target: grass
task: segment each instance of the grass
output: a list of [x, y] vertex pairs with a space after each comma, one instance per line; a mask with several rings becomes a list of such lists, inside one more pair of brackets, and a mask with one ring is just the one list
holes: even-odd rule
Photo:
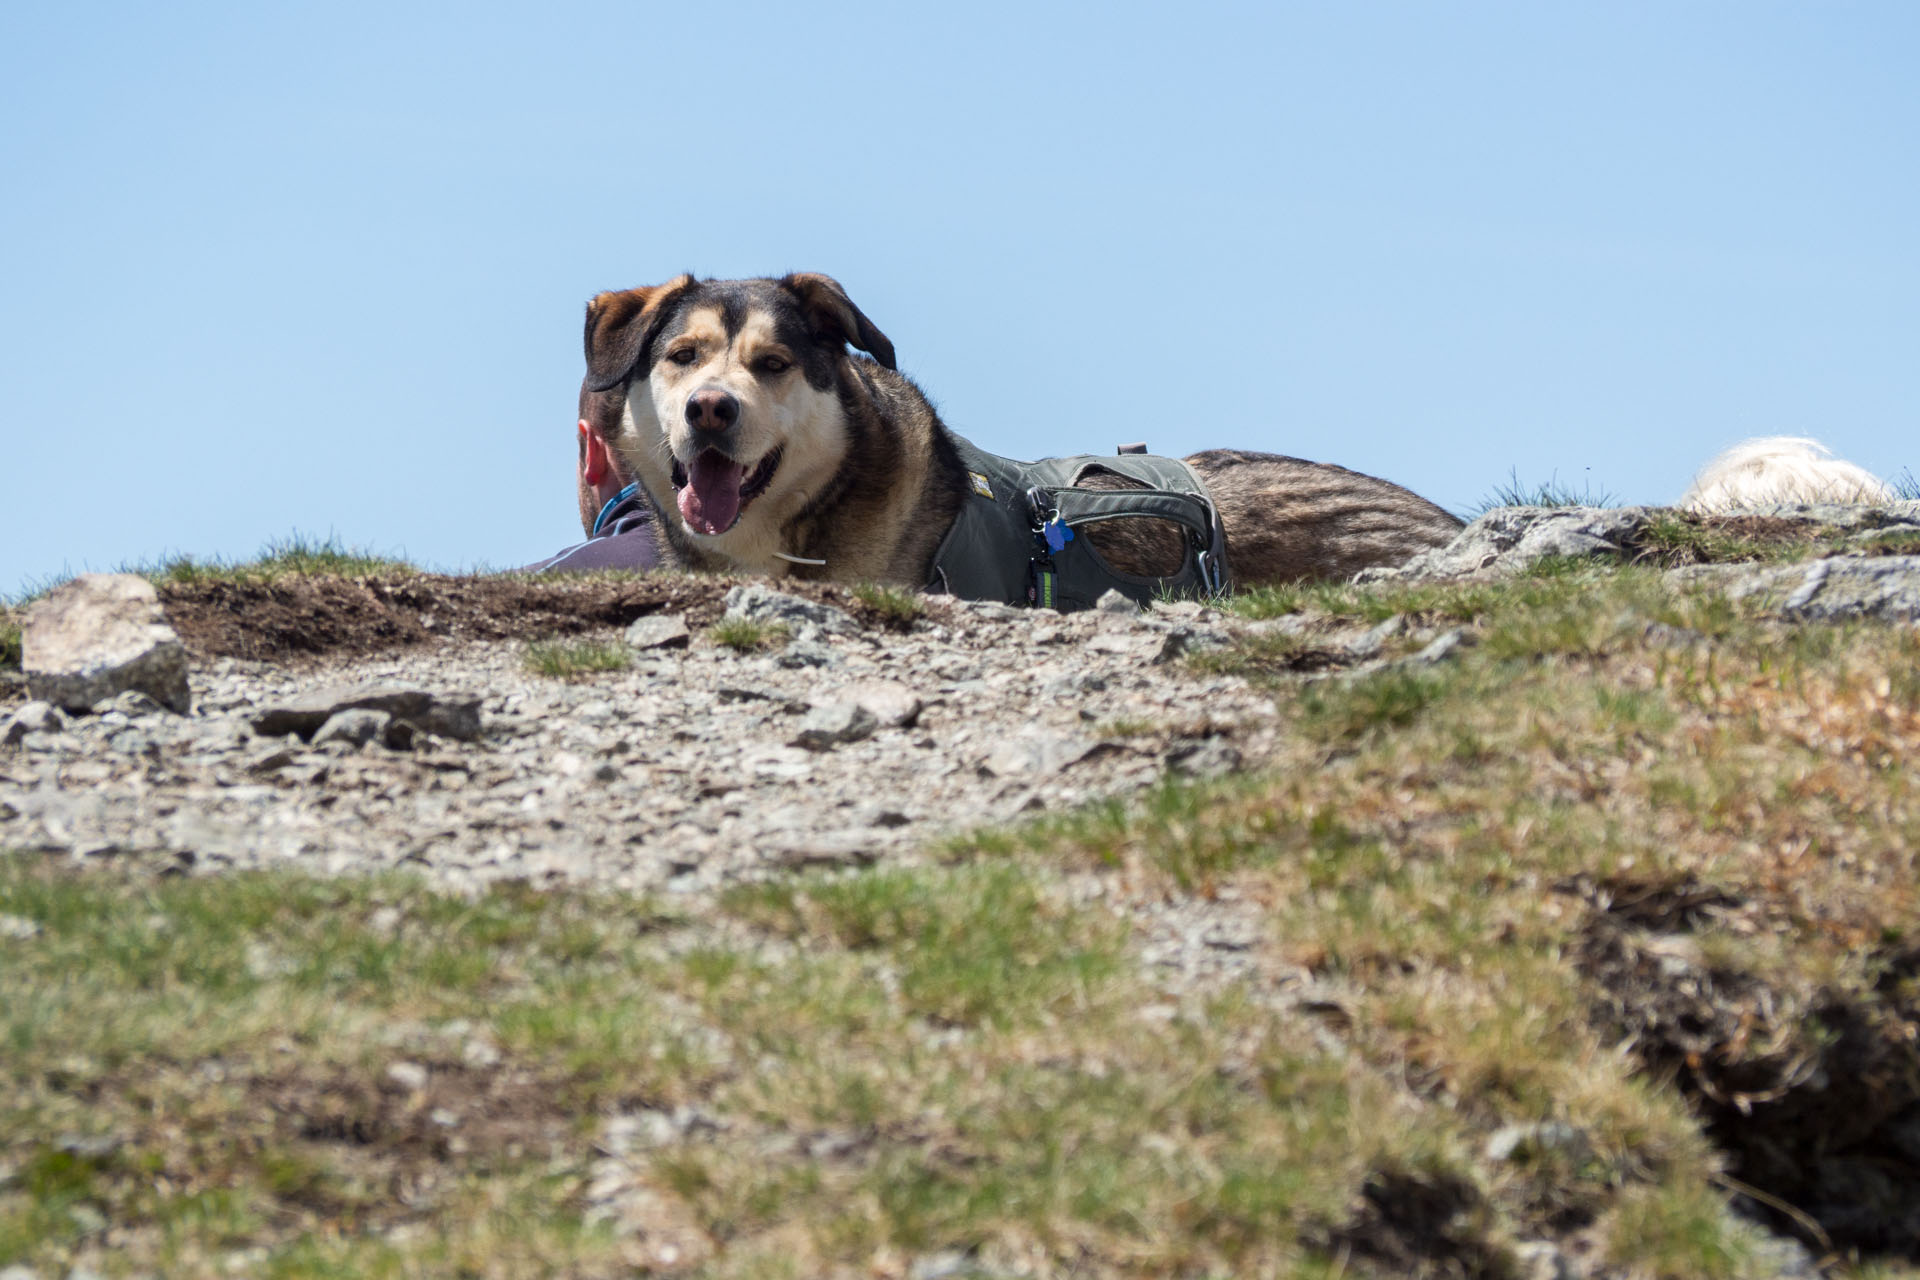
[[22, 645], [19, 619], [11, 608], [0, 602], [0, 670], [19, 670], [22, 663]]
[[142, 573], [157, 585], [198, 583], [216, 581], [271, 581], [285, 577], [328, 575], [356, 578], [416, 572], [415, 567], [406, 561], [342, 544], [334, 534], [320, 540], [297, 532], [286, 538], [269, 541], [257, 556], [249, 560], [203, 559], [183, 556], [171, 557], [152, 565], [129, 565], [122, 571]]
[[[1915, 794], [1906, 763], [1920, 753], [1920, 637], [1910, 627], [1796, 624], [1661, 575], [1660, 558], [1724, 553], [1678, 528], [1649, 564], [1546, 563], [1502, 581], [1286, 588], [1237, 597], [1241, 617], [1299, 619], [1207, 659], [1269, 680], [1278, 742], [1271, 769], [1216, 782], [1180, 782], [950, 839], [901, 862], [848, 873], [779, 874], [680, 904], [518, 884], [457, 898], [400, 877], [321, 882], [288, 872], [167, 879], [0, 854], [0, 1126], [0, 1265], [119, 1274], [594, 1276], [663, 1270], [663, 1243], [697, 1276], [909, 1275], [950, 1254], [988, 1275], [1189, 1276], [1525, 1275], [1524, 1248], [1552, 1240], [1596, 1274], [1676, 1280], [1771, 1273], [1746, 1183], [1818, 1228], [1796, 1227], [1837, 1275], [1914, 1276], [1915, 1161], [1890, 1137], [1920, 1103]], [[1295, 668], [1329, 638], [1398, 615], [1406, 635], [1460, 626], [1473, 640], [1442, 664], [1300, 680]], [[750, 650], [775, 638], [755, 625], [728, 633]]]
[[784, 643], [790, 634], [790, 628], [784, 623], [766, 623], [746, 618], [725, 617], [708, 628], [708, 637], [717, 645], [743, 654]]
[[1578, 487], [1559, 480], [1556, 473], [1543, 483], [1530, 485], [1520, 482], [1516, 471], [1511, 471], [1507, 482], [1499, 485], [1475, 504], [1466, 518], [1470, 520], [1490, 510], [1506, 507], [1536, 506], [1541, 507], [1602, 507], [1619, 505], [1618, 498], [1606, 489], [1595, 490], [1590, 479], [1583, 479]]
[[925, 614], [924, 600], [919, 592], [906, 589], [871, 583], [860, 583], [851, 588], [854, 598], [881, 621], [883, 625], [898, 629], [906, 627]]
[[605, 672], [628, 670], [632, 664], [632, 653], [624, 643], [616, 640], [574, 639], [554, 639], [530, 643], [525, 650], [523, 662], [529, 673], [565, 680]]
[[[269, 582], [284, 578], [324, 575], [359, 578], [418, 573], [417, 567], [404, 560], [343, 544], [335, 534], [322, 539], [296, 532], [284, 538], [271, 540], [251, 559], [200, 558], [183, 555], [166, 556], [156, 561], [125, 562], [110, 571], [143, 575], [157, 586], [219, 582]], [[31, 582], [11, 598], [14, 606], [26, 605], [74, 576], [67, 572]], [[8, 600], [0, 595], [0, 609], [4, 609]]]

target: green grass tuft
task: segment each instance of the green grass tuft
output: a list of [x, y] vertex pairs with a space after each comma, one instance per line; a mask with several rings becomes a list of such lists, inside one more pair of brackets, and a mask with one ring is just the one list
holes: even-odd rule
[[528, 644], [524, 657], [524, 666], [533, 674], [556, 678], [570, 678], [597, 673], [628, 670], [633, 664], [632, 654], [625, 644], [616, 640], [555, 639]]
[[728, 617], [717, 622], [708, 629], [708, 635], [716, 645], [745, 653], [784, 643], [790, 634], [790, 628], [784, 623], [766, 623], [744, 618]]
[[1556, 473], [1543, 483], [1525, 486], [1518, 479], [1517, 470], [1511, 470], [1508, 482], [1497, 486], [1470, 509], [1468, 516], [1469, 520], [1492, 510], [1507, 507], [1535, 506], [1544, 507], [1605, 507], [1618, 505], [1618, 497], [1604, 489], [1594, 490], [1591, 480], [1582, 480], [1578, 487], [1559, 480]]
[[418, 572], [414, 566], [403, 560], [344, 545], [333, 535], [320, 539], [297, 533], [267, 543], [255, 559], [242, 561], [172, 557], [152, 566], [130, 565], [124, 571], [142, 573], [157, 585], [233, 581], [271, 581], [285, 577], [328, 575], [347, 577], [375, 577]]
[[897, 628], [907, 626], [925, 614], [924, 598], [918, 592], [896, 587], [870, 583], [860, 583], [852, 588], [853, 597], [876, 615], [884, 625]]
[[19, 619], [12, 609], [0, 603], [0, 670], [19, 670], [22, 663], [22, 639]]

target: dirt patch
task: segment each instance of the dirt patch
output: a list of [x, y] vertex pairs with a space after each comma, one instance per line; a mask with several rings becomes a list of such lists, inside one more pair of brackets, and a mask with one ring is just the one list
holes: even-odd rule
[[1515, 1273], [1505, 1254], [1486, 1239], [1483, 1230], [1483, 1201], [1468, 1182], [1454, 1176], [1423, 1177], [1400, 1171], [1379, 1171], [1369, 1177], [1363, 1187], [1359, 1209], [1321, 1246], [1330, 1254], [1361, 1264], [1359, 1273], [1409, 1277], [1447, 1277], [1462, 1280], [1507, 1280]]
[[[316, 1072], [298, 1070], [251, 1080], [246, 1091], [250, 1111], [267, 1120], [274, 1150], [281, 1153], [280, 1167], [269, 1170], [271, 1189], [286, 1207], [365, 1227], [416, 1215], [408, 1206], [429, 1203], [436, 1187], [458, 1173], [547, 1157], [570, 1140], [574, 1117], [559, 1104], [554, 1085], [505, 1068], [478, 1072], [459, 1064], [421, 1065], [424, 1082], [371, 1079], [339, 1069]], [[287, 1161], [287, 1152], [307, 1157]]]
[[[221, 581], [163, 585], [159, 590], [168, 618], [198, 659], [225, 657], [274, 662], [369, 655], [449, 641], [550, 638], [624, 626], [649, 613], [685, 613], [691, 626], [705, 626], [722, 615], [724, 595], [736, 580], [671, 574], [640, 576], [572, 576], [540, 579], [409, 574], [383, 577], [288, 576], [269, 581]], [[868, 611], [839, 586], [781, 582], [780, 590], [840, 607], [858, 616]]]
[[1875, 958], [1881, 976], [1872, 990], [1788, 989], [1760, 976], [1714, 965], [1691, 933], [1739, 901], [1706, 886], [1623, 886], [1601, 896], [1579, 942], [1579, 963], [1597, 987], [1596, 1012], [1604, 1026], [1630, 1039], [1647, 1070], [1675, 1081], [1699, 1114], [1708, 1137], [1727, 1154], [1729, 1175], [1759, 1192], [1746, 1205], [1774, 1229], [1797, 1236], [1810, 1246], [1920, 1259], [1920, 995], [1920, 951], [1889, 951]]

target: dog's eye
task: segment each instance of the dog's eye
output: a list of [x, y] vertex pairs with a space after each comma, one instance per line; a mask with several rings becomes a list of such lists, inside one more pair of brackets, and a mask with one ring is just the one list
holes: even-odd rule
[[696, 348], [690, 347], [682, 347], [669, 353], [667, 358], [670, 362], [683, 366], [690, 365], [695, 361], [697, 354]]
[[761, 358], [754, 363], [759, 371], [770, 374], [782, 372], [791, 366], [791, 362], [781, 356], [769, 355]]

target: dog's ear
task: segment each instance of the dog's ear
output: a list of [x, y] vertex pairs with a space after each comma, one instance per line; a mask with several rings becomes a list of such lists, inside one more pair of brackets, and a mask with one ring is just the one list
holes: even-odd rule
[[667, 312], [666, 304], [693, 284], [693, 276], [684, 273], [662, 285], [599, 293], [587, 305], [584, 339], [587, 367], [586, 390], [603, 393], [624, 384], [644, 357], [650, 343], [657, 334]]
[[832, 278], [819, 273], [797, 273], [786, 276], [779, 284], [799, 299], [815, 331], [828, 339], [847, 343], [870, 354], [884, 367], [890, 370], [897, 369], [893, 345], [851, 301], [842, 286]]

